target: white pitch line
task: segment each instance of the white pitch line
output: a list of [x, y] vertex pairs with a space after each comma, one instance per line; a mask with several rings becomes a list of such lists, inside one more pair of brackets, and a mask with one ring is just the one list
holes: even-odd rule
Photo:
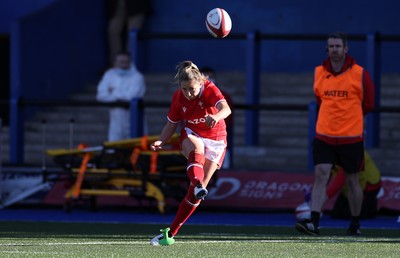
[[55, 246], [60, 245], [58, 246], [67, 245], [103, 245], [107, 244], [112, 245], [116, 245], [135, 244], [142, 244], [145, 242], [143, 241], [113, 241], [109, 242], [103, 241], [95, 241], [93, 242], [64, 242], [44, 243], [6, 243], [0, 244], [0, 246]]
[[0, 253], [7, 254], [53, 254], [57, 255], [66, 254], [70, 252], [47, 252], [31, 251], [2, 251], [4, 250], [0, 251]]
[[[96, 241], [92, 242], [70, 242], [40, 243], [6, 243], [0, 244], [0, 246], [60, 246], [75, 245], [79, 246], [90, 245], [132, 245], [132, 244], [136, 245], [149, 244], [149, 241], [111, 241], [107, 242], [103, 241]], [[235, 240], [203, 240], [189, 241], [185, 241], [183, 238], [181, 243], [199, 243], [210, 244], [227, 243], [250, 242], [281, 243], [292, 242], [296, 242], [300, 240], [292, 240], [239, 240], [241, 239]]]
[[[278, 240], [280, 239], [268, 240], [257, 239], [251, 240], [242, 239], [232, 240], [193, 240], [187, 241], [183, 239], [176, 244], [190, 244], [194, 243], [199, 244], [199, 243], [204, 244], [234, 243], [247, 242], [270, 243], [303, 243], [307, 242], [332, 243], [357, 242], [376, 242], [370, 239], [325, 239], [312, 238], [308, 239], [290, 239]], [[65, 242], [43, 243], [4, 243], [0, 244], [0, 246], [62, 246], [75, 245], [79, 246], [92, 245], [150, 245], [148, 241], [145, 240], [141, 241], [103, 241], [81, 242]], [[378, 242], [386, 241], [390, 242], [390, 239], [379, 239]]]

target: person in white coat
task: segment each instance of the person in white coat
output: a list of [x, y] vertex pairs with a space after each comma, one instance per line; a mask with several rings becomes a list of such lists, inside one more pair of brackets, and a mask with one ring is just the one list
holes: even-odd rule
[[[96, 97], [97, 101], [110, 103], [113, 102], [128, 102], [135, 98], [143, 98], [146, 91], [146, 86], [144, 77], [142, 73], [138, 71], [135, 65], [131, 60], [129, 52], [122, 51], [117, 54], [115, 58], [114, 67], [106, 71], [98, 85], [97, 90], [97, 95]], [[110, 109], [108, 137], [108, 141], [115, 141], [130, 138], [130, 112], [128, 108], [118, 107], [114, 107]]]

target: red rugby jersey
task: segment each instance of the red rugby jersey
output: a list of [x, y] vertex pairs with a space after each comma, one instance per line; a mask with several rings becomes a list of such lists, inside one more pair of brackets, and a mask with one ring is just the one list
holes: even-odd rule
[[175, 91], [167, 118], [172, 123], [177, 123], [184, 122], [184, 126], [189, 128], [202, 137], [214, 140], [219, 140], [226, 139], [227, 133], [224, 119], [221, 119], [212, 129], [205, 124], [205, 119], [208, 114], [214, 114], [219, 111], [216, 107], [218, 103], [226, 100], [216, 85], [209, 81], [206, 81], [201, 89], [199, 97], [193, 100], [191, 100], [185, 97], [180, 89]]

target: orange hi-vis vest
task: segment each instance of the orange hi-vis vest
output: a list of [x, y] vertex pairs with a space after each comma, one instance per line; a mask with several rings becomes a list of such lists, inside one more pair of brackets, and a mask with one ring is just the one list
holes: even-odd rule
[[364, 128], [362, 107], [363, 95], [363, 89], [362, 82], [363, 68], [355, 63], [346, 71], [335, 76], [324, 68], [322, 65], [315, 68], [314, 89], [315, 95], [321, 99], [321, 101], [316, 128], [316, 134], [337, 138], [356, 137], [362, 137]]

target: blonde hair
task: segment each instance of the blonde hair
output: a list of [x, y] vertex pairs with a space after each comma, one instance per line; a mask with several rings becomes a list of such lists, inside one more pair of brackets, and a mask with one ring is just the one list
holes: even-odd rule
[[191, 61], [184, 61], [180, 63], [179, 63], [176, 68], [178, 71], [174, 78], [176, 83], [178, 83], [179, 86], [182, 81], [192, 81], [192, 80], [200, 82], [205, 82], [206, 78], [200, 71], [196, 65]]

